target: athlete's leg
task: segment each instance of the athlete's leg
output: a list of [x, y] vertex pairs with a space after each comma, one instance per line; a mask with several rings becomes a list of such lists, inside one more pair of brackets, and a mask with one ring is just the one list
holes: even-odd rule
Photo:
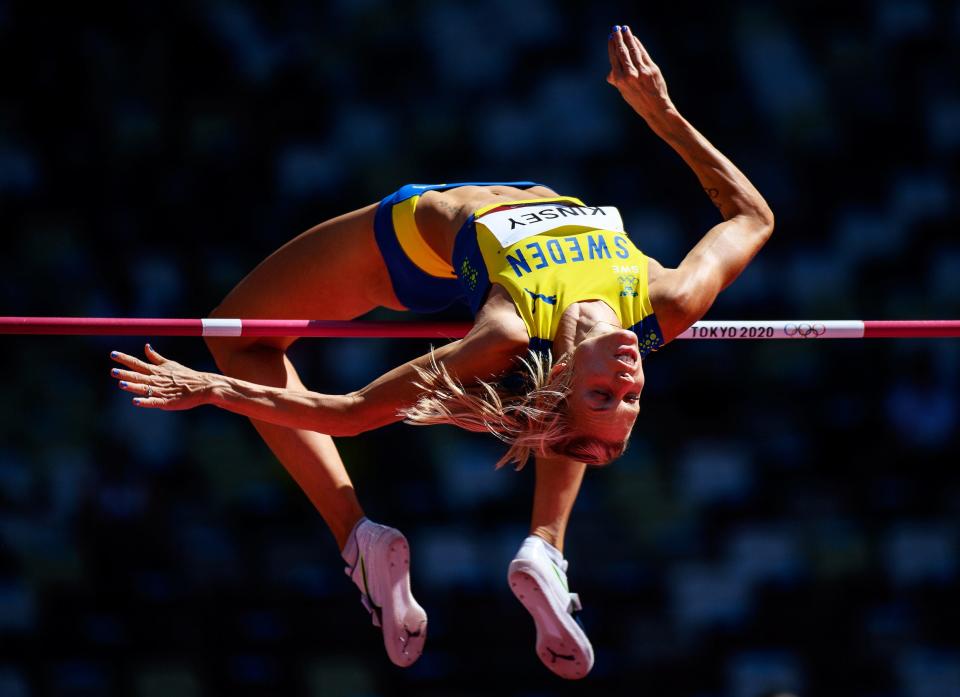
[[[426, 635], [427, 615], [411, 594], [409, 580], [409, 548], [403, 535], [397, 530], [366, 520], [347, 472], [330, 436], [314, 432], [290, 429], [252, 420], [253, 425], [326, 521], [347, 564], [348, 574], [361, 591], [363, 603], [383, 631], [384, 643], [391, 660], [399, 666], [409, 666], [421, 656]], [[374, 235], [376, 204], [318, 225], [289, 242], [254, 269], [211, 315], [215, 317], [246, 318], [295, 318], [348, 320], [381, 305], [401, 310]], [[207, 342], [222, 372], [257, 383], [294, 389], [305, 389], [285, 351], [295, 339], [287, 338], [209, 338]]]
[[542, 538], [562, 553], [567, 524], [586, 469], [586, 465], [563, 458], [537, 458], [536, 463], [536, 480], [530, 533]]
[[[591, 642], [572, 614], [580, 609], [579, 597], [570, 593], [567, 581], [567, 561], [562, 557], [566, 529], [587, 465], [560, 457], [536, 458], [535, 490], [529, 537], [522, 544], [508, 570], [508, 581], [513, 592], [531, 614], [535, 622], [537, 654], [548, 669], [565, 679], [579, 679], [588, 674], [592, 668], [594, 658]], [[552, 189], [534, 192], [545, 197], [557, 195]]]
[[593, 666], [593, 650], [589, 640], [573, 614], [580, 609], [579, 596], [570, 592], [567, 580], [567, 561], [563, 558], [562, 549], [567, 523], [585, 471], [585, 465], [562, 458], [538, 458], [536, 464], [536, 485], [530, 535], [524, 541], [508, 569], [508, 581], [512, 591], [532, 616], [535, 624], [537, 654], [546, 667], [563, 678], [578, 679], [588, 674]]
[[[305, 232], [276, 251], [240, 282], [213, 313], [212, 317], [267, 318], [352, 319], [378, 306], [400, 309], [374, 238], [373, 223], [376, 204], [322, 223]], [[253, 425], [322, 515], [342, 551], [350, 532], [363, 514], [352, 485], [331, 437], [314, 432], [289, 429], [253, 420]], [[283, 338], [208, 338], [207, 342], [220, 369], [226, 374], [257, 383], [294, 389], [305, 389], [285, 351], [295, 339]]]
[[[353, 486], [330, 436], [310, 431], [289, 429], [251, 419], [254, 427], [323, 517], [341, 551], [355, 524], [364, 514], [355, 494]], [[305, 389], [293, 365], [285, 353], [286, 345], [270, 345], [265, 341], [257, 341], [239, 348], [225, 349], [224, 344], [233, 340], [213, 339], [208, 342], [220, 368], [225, 374], [255, 383], [294, 389]], [[234, 309], [225, 313], [215, 312], [213, 316], [250, 317], [254, 316]]]

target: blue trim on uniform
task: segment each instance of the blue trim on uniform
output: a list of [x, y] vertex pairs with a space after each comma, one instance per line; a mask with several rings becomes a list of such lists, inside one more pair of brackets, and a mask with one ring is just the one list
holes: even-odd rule
[[[655, 315], [650, 315], [631, 327], [630, 330], [637, 334], [641, 358], [645, 358], [648, 354], [661, 348], [664, 344], [662, 332]], [[552, 352], [552, 340], [537, 337], [533, 337], [529, 339], [528, 349], [542, 355]]]
[[475, 216], [471, 215], [458, 232], [455, 238], [452, 254], [452, 263], [468, 305], [474, 316], [478, 313], [488, 294], [491, 284], [488, 271], [478, 243], [475, 225]]
[[397, 192], [383, 199], [376, 212], [374, 226], [375, 237], [397, 298], [404, 307], [415, 312], [427, 313], [440, 311], [462, 298], [463, 294], [458, 280], [439, 278], [426, 273], [409, 259], [397, 240], [392, 217], [392, 208], [396, 200]]
[[536, 337], [532, 337], [529, 341], [528, 348], [529, 350], [545, 356], [549, 351], [552, 355], [552, 340]]
[[637, 336], [641, 358], [645, 358], [648, 354], [661, 348], [664, 344], [663, 333], [655, 315], [649, 315], [630, 328]]
[[[540, 185], [534, 182], [520, 181], [516, 182], [465, 182], [442, 184], [407, 184], [383, 199], [377, 208], [374, 225], [375, 238], [392, 283], [394, 292], [402, 305], [409, 310], [424, 313], [436, 312], [445, 309], [458, 300], [464, 300], [463, 279], [443, 279], [426, 273], [407, 257], [397, 239], [392, 217], [392, 209], [395, 204], [429, 191], [442, 191], [463, 186], [488, 186], [501, 185], [527, 188]], [[476, 278], [486, 277], [486, 271], [481, 258]], [[454, 264], [459, 278], [459, 264]], [[470, 307], [476, 313], [480, 307], [474, 308]], [[473, 221], [472, 215], [467, 224]], [[474, 247], [476, 242], [474, 233]]]

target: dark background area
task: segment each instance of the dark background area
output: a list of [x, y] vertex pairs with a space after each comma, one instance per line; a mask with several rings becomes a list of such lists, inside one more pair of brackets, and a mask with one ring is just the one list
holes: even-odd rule
[[[323, 523], [244, 419], [209, 408], [182, 414], [135, 410], [109, 377], [109, 350], [140, 351], [134, 338], [3, 337], [0, 346], [0, 695], [319, 695], [323, 697], [637, 694], [754, 697], [776, 688], [804, 695], [960, 696], [960, 440], [957, 435], [960, 341], [679, 342], [647, 360], [642, 414], [625, 458], [588, 476], [572, 519], [566, 554], [598, 660], [588, 680], [568, 685], [547, 672], [533, 652], [533, 624], [506, 587], [506, 566], [526, 533], [533, 472], [493, 471], [498, 443], [445, 428], [395, 426], [340, 443], [370, 517], [402, 529], [412, 542], [414, 591], [431, 616], [424, 657], [408, 671], [391, 666]], [[694, 178], [605, 82], [609, 25], [629, 22], [661, 67], [680, 110], [749, 175], [777, 214], [777, 232], [758, 258], [716, 304], [707, 319], [911, 319], [960, 317], [960, 166], [960, 3], [931, 1], [666, 3], [348, 0], [260, 5], [214, 1], [55, 7], [0, 1], [0, 315], [204, 317], [248, 270], [284, 241], [321, 220], [375, 201], [406, 182], [533, 178], [597, 205], [617, 205], [639, 248], [671, 266], [718, 218]], [[291, 351], [309, 387], [345, 392], [428, 347], [419, 341], [304, 340]], [[199, 339], [156, 339], [159, 351], [202, 370], [214, 367]]]

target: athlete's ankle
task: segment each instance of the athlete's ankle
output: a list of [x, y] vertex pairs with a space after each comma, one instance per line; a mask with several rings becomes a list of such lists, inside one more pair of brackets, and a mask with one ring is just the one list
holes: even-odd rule
[[341, 548], [341, 555], [348, 566], [352, 567], [356, 565], [359, 555], [359, 551], [356, 540], [356, 532], [364, 522], [368, 521], [367, 517], [363, 515], [356, 523], [347, 535]]
[[544, 528], [539, 527], [532, 530], [526, 539], [535, 538], [544, 544], [545, 548], [551, 552], [555, 552], [562, 560], [563, 556], [563, 537], [559, 536]]

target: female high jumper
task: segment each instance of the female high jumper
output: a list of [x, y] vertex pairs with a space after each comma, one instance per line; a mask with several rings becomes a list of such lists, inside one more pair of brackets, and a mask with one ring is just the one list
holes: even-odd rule
[[193, 371], [146, 347], [147, 363], [116, 351], [111, 357], [128, 369], [112, 371], [137, 406], [176, 410], [211, 404], [246, 416], [320, 512], [336, 540], [364, 604], [382, 630], [388, 656], [398, 666], [409, 666], [421, 655], [426, 635], [427, 615], [410, 593], [408, 543], [400, 531], [367, 520], [331, 436], [351, 436], [404, 419], [413, 424], [452, 423], [470, 430], [491, 432], [510, 446], [498, 465], [537, 460], [531, 531], [508, 569], [508, 583], [535, 620], [538, 654], [547, 667], [564, 678], [585, 677], [593, 665], [593, 647], [573, 616], [580, 600], [568, 591], [562, 538], [586, 465], [603, 465], [622, 454], [637, 415], [644, 378], [641, 358], [670, 341], [704, 315], [719, 293], [739, 275], [773, 232], [773, 213], [752, 183], [677, 112], [659, 69], [628, 27], [616, 26], [607, 41], [611, 69], [607, 79], [652, 130], [683, 158], [723, 217], [673, 269], [642, 254], [626, 235], [617, 208], [590, 206], [535, 182], [407, 185], [379, 202], [317, 225], [281, 247], [243, 279], [214, 312], [213, 317], [353, 319], [377, 307], [428, 312], [465, 299], [476, 316], [468, 335], [396, 368], [349, 395], [329, 395], [308, 391], [285, 353], [294, 338], [209, 338], [207, 342], [223, 375]]

